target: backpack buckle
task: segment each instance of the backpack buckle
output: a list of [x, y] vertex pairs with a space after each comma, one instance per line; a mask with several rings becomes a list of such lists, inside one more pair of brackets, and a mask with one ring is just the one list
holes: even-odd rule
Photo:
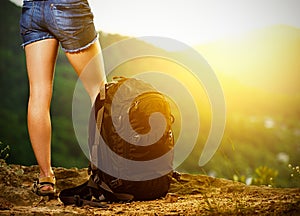
[[110, 180], [110, 185], [112, 188], [116, 188], [122, 185], [123, 184], [121, 179], [115, 179], [111, 181]]

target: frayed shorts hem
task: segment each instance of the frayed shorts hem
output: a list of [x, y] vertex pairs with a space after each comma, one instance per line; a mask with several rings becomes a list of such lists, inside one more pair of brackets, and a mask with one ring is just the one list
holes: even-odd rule
[[[87, 49], [96, 42], [99, 38], [98, 33], [97, 35], [91, 42], [84, 46], [79, 48], [73, 49], [68, 49], [61, 47], [63, 51], [69, 53], [73, 53], [80, 52], [86, 49]], [[24, 49], [26, 45], [30, 45], [29, 44], [43, 40], [50, 39], [55, 39], [55, 37], [50, 35], [46, 36], [44, 36], [40, 38], [32, 40], [26, 42], [21, 45], [23, 48]]]
[[69, 53], [75, 53], [80, 52], [86, 49], [87, 49], [92, 45], [98, 40], [98, 33], [97, 35], [91, 42], [84, 46], [79, 48], [73, 49], [67, 49], [63, 47], [62, 48], [63, 51]]

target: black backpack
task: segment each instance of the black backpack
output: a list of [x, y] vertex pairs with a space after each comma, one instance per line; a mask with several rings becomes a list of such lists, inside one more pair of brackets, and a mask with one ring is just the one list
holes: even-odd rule
[[171, 127], [174, 119], [171, 113], [170, 106], [165, 96], [149, 84], [139, 79], [131, 78], [118, 77], [106, 85], [100, 92], [97, 97], [91, 112], [89, 127], [89, 145], [91, 161], [89, 168], [91, 175], [89, 181], [80, 186], [76, 187], [74, 195], [74, 188], [63, 190], [60, 194], [60, 199], [66, 204], [73, 204], [74, 200], [80, 204], [80, 200], [103, 199], [110, 201], [149, 200], [159, 198], [165, 196], [168, 191], [170, 184], [170, 177], [172, 174], [174, 138]]

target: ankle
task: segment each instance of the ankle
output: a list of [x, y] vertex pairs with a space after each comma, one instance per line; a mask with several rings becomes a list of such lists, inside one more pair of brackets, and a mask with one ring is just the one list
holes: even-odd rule
[[40, 171], [39, 178], [48, 177], [54, 177], [54, 173], [51, 167], [49, 170], [43, 170], [45, 171], [41, 170]]

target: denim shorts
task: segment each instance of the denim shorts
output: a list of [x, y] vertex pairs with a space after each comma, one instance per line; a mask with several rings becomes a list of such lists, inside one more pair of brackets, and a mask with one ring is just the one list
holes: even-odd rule
[[63, 50], [67, 52], [77, 52], [88, 47], [98, 39], [93, 20], [94, 18], [87, 0], [23, 0], [22, 14], [20, 20], [20, 32], [23, 42], [22, 46], [24, 47], [29, 44], [41, 40], [54, 38], [59, 41]]

